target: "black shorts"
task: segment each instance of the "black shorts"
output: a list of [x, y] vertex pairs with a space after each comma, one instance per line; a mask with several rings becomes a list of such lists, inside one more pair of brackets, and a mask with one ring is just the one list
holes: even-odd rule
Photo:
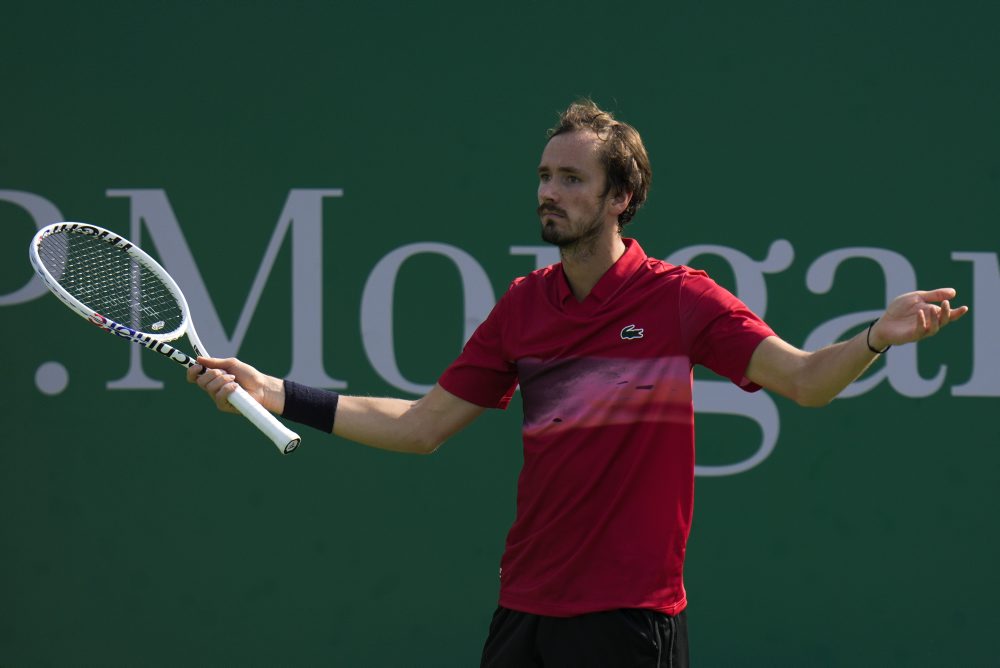
[[481, 661], [482, 668], [587, 668], [632, 667], [687, 668], [689, 664], [686, 615], [683, 611], [674, 617], [650, 610], [638, 609], [624, 609], [600, 612], [571, 617], [549, 617], [520, 612], [499, 607], [493, 616]]

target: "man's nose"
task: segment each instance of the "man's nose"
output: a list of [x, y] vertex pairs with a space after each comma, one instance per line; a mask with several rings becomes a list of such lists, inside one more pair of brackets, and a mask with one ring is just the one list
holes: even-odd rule
[[547, 182], [540, 182], [538, 189], [538, 197], [539, 203], [556, 202], [558, 195], [557, 189], [553, 185], [551, 181]]

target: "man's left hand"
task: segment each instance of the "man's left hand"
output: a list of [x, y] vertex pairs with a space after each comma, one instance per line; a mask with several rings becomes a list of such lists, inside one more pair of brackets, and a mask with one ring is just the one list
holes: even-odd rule
[[899, 345], [917, 341], [935, 334], [944, 326], [964, 316], [968, 311], [968, 306], [952, 308], [949, 301], [957, 295], [953, 288], [940, 288], [935, 290], [910, 292], [899, 296], [890, 303], [884, 315], [875, 323], [870, 332], [869, 343], [871, 347], [881, 350], [890, 345]]

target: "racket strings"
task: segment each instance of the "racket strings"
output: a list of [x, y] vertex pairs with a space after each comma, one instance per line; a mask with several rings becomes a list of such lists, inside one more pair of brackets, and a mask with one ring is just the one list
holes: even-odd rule
[[172, 332], [181, 326], [184, 316], [181, 306], [171, 290], [155, 273], [120, 249], [98, 238], [84, 234], [63, 233], [46, 236], [38, 247], [39, 256], [48, 271], [64, 290], [92, 310], [107, 318], [141, 332], [154, 335]]

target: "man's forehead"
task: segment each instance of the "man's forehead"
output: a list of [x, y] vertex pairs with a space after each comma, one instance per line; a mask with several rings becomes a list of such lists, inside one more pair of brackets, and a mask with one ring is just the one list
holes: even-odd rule
[[575, 131], [554, 136], [548, 142], [543, 150], [539, 167], [555, 169], [566, 167], [574, 167], [599, 166], [598, 153], [600, 141], [596, 134], [584, 131]]

